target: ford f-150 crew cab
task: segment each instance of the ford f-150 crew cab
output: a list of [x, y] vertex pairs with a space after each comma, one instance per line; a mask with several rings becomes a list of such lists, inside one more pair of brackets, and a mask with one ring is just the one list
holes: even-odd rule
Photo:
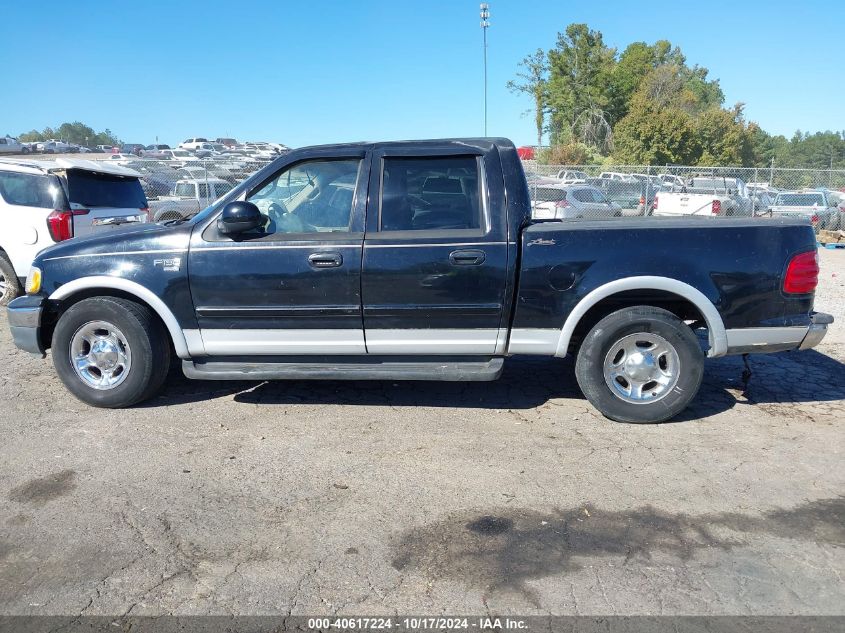
[[9, 304], [9, 322], [17, 347], [41, 355], [51, 347], [54, 366], [69, 391], [95, 407], [126, 407], [155, 395], [175, 353], [187, 377], [210, 379], [282, 379], [493, 380], [500, 375], [505, 358], [512, 355], [575, 356], [575, 375], [584, 394], [603, 414], [617, 421], [652, 422], [670, 419], [689, 403], [700, 386], [705, 356], [811, 348], [820, 342], [832, 317], [812, 310], [818, 271], [814, 233], [805, 219], [726, 219], [716, 222], [692, 218], [532, 222], [529, 191], [515, 147], [505, 139], [463, 139], [322, 146], [298, 149], [281, 156], [194, 217], [163, 224], [146, 225], [48, 247], [36, 257], [26, 283], [28, 295]]

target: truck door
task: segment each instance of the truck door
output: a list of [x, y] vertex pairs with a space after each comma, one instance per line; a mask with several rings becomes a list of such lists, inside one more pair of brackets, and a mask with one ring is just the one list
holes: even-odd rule
[[215, 220], [193, 235], [189, 258], [189, 278], [203, 350], [209, 355], [254, 355], [365, 354], [360, 297], [361, 262], [368, 175], [364, 151], [354, 150], [288, 163], [246, 193], [245, 199], [256, 204], [267, 217], [266, 225], [250, 233], [229, 237], [218, 233]]
[[498, 155], [471, 148], [428, 148], [395, 146], [373, 153], [366, 235], [364, 240], [362, 294], [367, 352], [373, 354], [492, 355], [503, 351], [506, 335], [502, 321], [508, 257], [505, 198]]

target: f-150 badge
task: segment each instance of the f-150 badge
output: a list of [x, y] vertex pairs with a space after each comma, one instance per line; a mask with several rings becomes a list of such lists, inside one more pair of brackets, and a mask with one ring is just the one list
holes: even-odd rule
[[173, 272], [181, 270], [181, 257], [173, 257], [175, 258], [157, 259], [154, 260], [154, 266], [161, 266], [164, 271], [169, 272]]

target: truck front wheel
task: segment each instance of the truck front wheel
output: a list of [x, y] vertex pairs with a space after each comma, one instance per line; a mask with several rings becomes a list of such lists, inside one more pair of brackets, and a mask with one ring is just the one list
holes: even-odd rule
[[120, 298], [103, 296], [86, 299], [74, 304], [60, 317], [53, 333], [52, 346], [53, 362], [60, 379], [77, 398], [92, 406], [107, 408], [127, 407], [149, 398], [157, 392], [166, 377], [170, 360], [170, 350], [166, 331], [160, 322], [146, 306]]
[[697, 393], [702, 380], [704, 356], [696, 336], [686, 324], [671, 312], [650, 306], [636, 306], [616, 311], [599, 321], [586, 336], [578, 352], [575, 369], [578, 383], [585, 397], [605, 416], [615, 421], [634, 423], [655, 423], [667, 421], [685, 409]]

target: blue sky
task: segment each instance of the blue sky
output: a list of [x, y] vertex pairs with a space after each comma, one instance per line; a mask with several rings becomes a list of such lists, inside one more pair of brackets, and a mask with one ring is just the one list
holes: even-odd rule
[[[343, 141], [480, 135], [482, 131], [482, 40], [476, 0], [361, 0], [350, 2], [323, 0], [252, 0], [238, 2], [147, 0], [141, 2], [47, 1], [3, 3], [4, 26], [14, 26], [22, 38], [0, 38], [3, 93], [0, 99], [0, 134], [12, 134], [79, 119], [98, 130], [108, 127], [126, 142], [177, 143], [190, 136], [233, 136], [242, 140], [275, 140], [292, 146]], [[667, 39], [680, 46], [690, 62], [705, 66], [720, 80], [728, 103], [746, 101], [746, 115], [772, 133], [845, 129], [845, 6], [841, 0], [650, 2], [547, 0], [490, 0], [491, 24], [489, 31], [489, 135], [508, 136], [520, 145], [535, 140], [529, 99], [509, 93], [504, 84], [515, 75], [520, 58], [539, 47], [549, 49], [569, 22], [584, 22], [603, 33], [606, 43], [621, 49], [632, 41]]]

